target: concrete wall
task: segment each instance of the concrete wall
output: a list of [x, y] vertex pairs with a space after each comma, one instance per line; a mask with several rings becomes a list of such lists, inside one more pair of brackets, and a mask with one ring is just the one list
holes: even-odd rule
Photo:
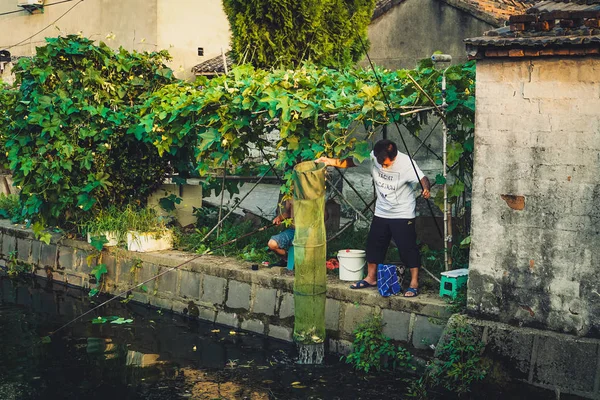
[[[230, 33], [228, 21], [220, 0], [155, 0], [157, 4], [157, 44], [160, 49], [168, 49], [174, 58], [171, 67], [179, 78], [185, 79], [194, 78], [190, 68], [221, 54], [221, 48], [226, 52], [229, 48]], [[204, 56], [197, 56], [198, 47], [204, 47]]]
[[391, 69], [408, 68], [414, 68], [418, 60], [429, 57], [437, 50], [453, 56], [453, 61], [457, 63], [466, 61], [463, 39], [470, 37], [481, 36], [485, 31], [493, 29], [492, 25], [484, 22], [465, 12], [448, 5], [440, 0], [405, 0], [372, 23], [369, 28], [369, 39], [371, 43], [369, 54], [373, 62]]
[[[502, 382], [519, 381], [554, 392], [539, 393], [534, 399], [551, 399], [574, 398], [560, 395], [570, 394], [593, 399], [600, 399], [600, 339], [580, 338], [570, 335], [529, 328], [521, 328], [496, 322], [469, 318], [463, 320], [473, 328], [476, 335], [485, 346], [482, 358], [495, 361], [493, 367], [488, 369], [488, 379]], [[448, 331], [465, 317], [457, 314], [448, 321], [445, 332], [437, 347], [438, 351], [446, 339]], [[517, 397], [506, 396], [503, 398], [532, 398], [531, 395], [522, 394]]]
[[[249, 263], [225, 257], [203, 256], [147, 284], [147, 292], [137, 288], [133, 293], [134, 301], [181, 313], [191, 300], [198, 305], [201, 319], [269, 336], [280, 340], [291, 341], [294, 321], [293, 276], [281, 268], [268, 268], [252, 271]], [[329, 349], [334, 352], [345, 353], [350, 349], [353, 330], [371, 314], [380, 314], [386, 324], [383, 332], [393, 339], [407, 343], [409, 347], [424, 349], [437, 342], [450, 315], [445, 302], [436, 295], [421, 294], [418, 299], [407, 299], [401, 296], [381, 297], [376, 290], [350, 290], [347, 284], [332, 279], [328, 282], [326, 306], [326, 325]], [[30, 265], [37, 275], [43, 278], [80, 287], [96, 287], [90, 280], [95, 261], [89, 266], [86, 258], [95, 250], [85, 242], [64, 239], [55, 235], [49, 245], [36, 241], [29, 230], [14, 226], [5, 220], [0, 220], [0, 264], [4, 265], [12, 253], [19, 260]], [[115, 295], [168, 269], [179, 265], [197, 255], [181, 252], [135, 253], [120, 249], [103, 252], [101, 262], [107, 265], [106, 286], [103, 290]]]
[[472, 219], [472, 236], [468, 301], [470, 311], [475, 315], [508, 323], [537, 327], [583, 336], [600, 337], [600, 251], [600, 201], [600, 157], [600, 58], [572, 58], [568, 59], [553, 59], [481, 60], [477, 66], [475, 162]]
[[[200, 2], [191, 0], [130, 0], [124, 1], [96, 0], [82, 2], [52, 26], [16, 47], [9, 48], [13, 56], [31, 56], [35, 51], [35, 46], [44, 45], [44, 37], [54, 37], [60, 34], [76, 34], [80, 32], [91, 39], [104, 41], [113, 48], [123, 47], [129, 50], [150, 51], [168, 49], [174, 58], [171, 66], [179, 78], [188, 78], [192, 76], [190, 70], [194, 65], [220, 54], [222, 48], [227, 48], [229, 40], [229, 27], [220, 0], [205, 0]], [[61, 4], [45, 7], [44, 13], [36, 12], [32, 15], [25, 11], [8, 15], [0, 16], [2, 31], [0, 38], [0, 49], [5, 49], [19, 42], [51, 24], [76, 3], [68, 2]], [[0, 2], [0, 13], [18, 9], [16, 0], [5, 0]], [[205, 56], [200, 58], [197, 54], [197, 47], [204, 47]]]

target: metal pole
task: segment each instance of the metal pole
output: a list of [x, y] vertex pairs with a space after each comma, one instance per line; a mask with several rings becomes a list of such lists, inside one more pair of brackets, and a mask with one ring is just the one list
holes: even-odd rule
[[445, 270], [448, 271], [451, 269], [451, 262], [449, 256], [449, 244], [451, 236], [451, 232], [448, 225], [450, 220], [449, 215], [447, 172], [447, 142], [448, 128], [445, 116], [447, 106], [446, 99], [446, 70], [444, 70], [442, 78], [442, 103], [441, 107], [443, 115], [442, 119], [443, 125], [443, 169], [444, 183], [443, 187], [444, 195], [444, 260]]
[[221, 195], [219, 211], [218, 218], [218, 220], [217, 239], [220, 235], [220, 229], [222, 221], [221, 219], [222, 215], [223, 205], [224, 199], [225, 185], [227, 170], [227, 162], [225, 162], [225, 164], [223, 172], [223, 177], [221, 189]]

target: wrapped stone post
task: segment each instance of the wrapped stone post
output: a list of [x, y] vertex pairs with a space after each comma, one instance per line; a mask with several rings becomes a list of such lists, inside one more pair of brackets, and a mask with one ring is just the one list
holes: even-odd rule
[[325, 263], [326, 259], [326, 233], [324, 221], [325, 199], [325, 164], [308, 161], [296, 165], [293, 174], [293, 203], [295, 230], [294, 244], [294, 267], [295, 271], [294, 290], [295, 317], [294, 330], [294, 340], [299, 346], [299, 362], [309, 364], [322, 363], [324, 351], [325, 331], [326, 273]]

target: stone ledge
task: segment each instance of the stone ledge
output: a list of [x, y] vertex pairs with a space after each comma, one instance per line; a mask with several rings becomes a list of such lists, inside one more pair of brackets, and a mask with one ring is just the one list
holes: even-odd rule
[[[251, 264], [233, 258], [194, 254], [178, 251], [164, 251], [149, 253], [137, 253], [118, 248], [109, 248], [102, 251], [102, 262], [106, 264], [108, 272], [104, 279], [105, 285], [103, 291], [113, 294], [124, 292], [135, 285], [150, 279], [158, 273], [179, 267], [174, 271], [146, 284], [146, 288], [133, 290], [134, 301], [182, 313], [191, 300], [199, 307], [199, 318], [222, 324], [253, 331], [258, 331], [281, 340], [292, 340], [294, 304], [293, 292], [294, 276], [284, 268], [263, 268], [257, 271], [251, 271]], [[411, 346], [415, 338], [425, 337], [434, 341], [439, 335], [439, 328], [430, 324], [417, 324], [413, 322], [434, 320], [444, 322], [449, 316], [446, 304], [436, 293], [419, 295], [415, 300], [398, 296], [382, 298], [375, 289], [351, 290], [348, 282], [342, 282], [329, 275], [326, 308], [326, 327], [328, 337], [340, 343], [350, 343], [357, 325], [370, 315], [382, 315], [384, 310], [386, 317], [402, 315], [406, 318], [390, 321], [386, 331], [390, 336]], [[39, 277], [82, 287], [97, 287], [96, 283], [90, 284], [90, 273], [97, 259], [88, 264], [87, 256], [98, 254], [87, 242], [65, 239], [54, 234], [49, 245], [34, 240], [32, 231], [0, 219], [1, 249], [20, 249], [19, 259], [32, 264], [32, 269]], [[5, 262], [9, 255], [5, 254], [0, 257], [0, 263]], [[417, 335], [412, 334], [416, 325]]]
[[[137, 258], [148, 263], [169, 267], [175, 267], [184, 262], [189, 261], [186, 265], [180, 266], [180, 270], [199, 272], [214, 276], [286, 291], [293, 292], [293, 275], [287, 275], [285, 268], [262, 268], [257, 271], [251, 271], [251, 263], [242, 261], [234, 258], [208, 255], [203, 256], [176, 250], [147, 253], [129, 252], [123, 249], [107, 249], [107, 253], [117, 253], [120, 258]], [[335, 282], [328, 281], [327, 297], [331, 299], [394, 310], [415, 313], [437, 318], [448, 319], [451, 314], [447, 309], [447, 304], [435, 293], [422, 293], [415, 299], [407, 299], [400, 296], [394, 296], [386, 298], [379, 295], [376, 289], [353, 290], [349, 288], [350, 282], [339, 281]], [[0, 220], [0, 232], [21, 238], [34, 239], [32, 231], [20, 225], [15, 226], [6, 220]], [[93, 247], [86, 242], [68, 239], [61, 239], [60, 235], [54, 233], [50, 244], [58, 244], [82, 250], [95, 251]]]

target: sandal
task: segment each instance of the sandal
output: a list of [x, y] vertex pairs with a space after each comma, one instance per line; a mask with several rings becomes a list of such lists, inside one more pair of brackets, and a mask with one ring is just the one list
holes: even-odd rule
[[375, 284], [371, 284], [364, 280], [360, 280], [355, 284], [350, 286], [351, 289], [361, 289], [378, 286]]
[[[404, 297], [417, 297], [418, 295], [418, 289], [416, 288], [408, 287], [405, 291]], [[411, 295], [408, 295], [408, 293], [411, 293]]]

